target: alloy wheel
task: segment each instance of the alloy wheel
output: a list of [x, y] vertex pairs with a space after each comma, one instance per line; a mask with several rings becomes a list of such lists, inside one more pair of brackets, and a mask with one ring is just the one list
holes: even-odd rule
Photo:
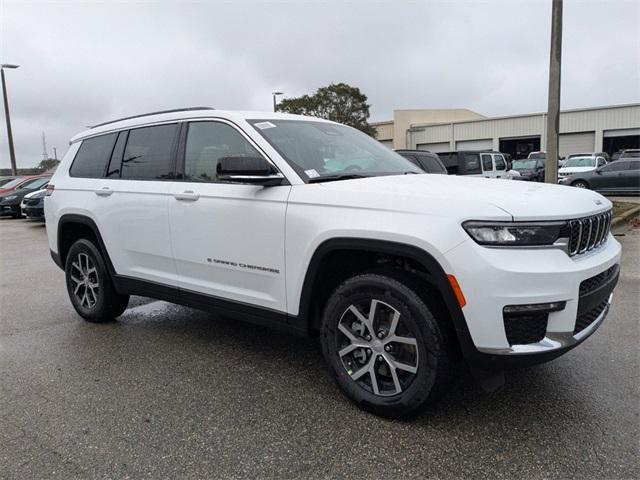
[[390, 305], [377, 299], [371, 299], [349, 306], [342, 315], [338, 324], [339, 336], [337, 353], [345, 369], [352, 380], [362, 388], [378, 396], [390, 396], [399, 394], [405, 390], [416, 376], [418, 369], [418, 345], [415, 335], [404, 321], [399, 311]]
[[72, 266], [70, 278], [73, 283], [73, 295], [81, 306], [89, 309], [94, 307], [98, 299], [100, 288], [97, 270], [94, 263], [87, 253], [79, 253], [71, 265]]

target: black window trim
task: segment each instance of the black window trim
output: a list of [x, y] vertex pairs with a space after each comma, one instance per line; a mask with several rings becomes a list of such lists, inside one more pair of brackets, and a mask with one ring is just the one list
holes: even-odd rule
[[236, 182], [212, 181], [195, 181], [185, 178], [186, 145], [188, 136], [189, 126], [193, 123], [219, 123], [227, 125], [237, 132], [278, 172], [285, 178], [280, 186], [284, 186], [291, 185], [285, 174], [281, 170], [256, 142], [239, 126], [233, 122], [227, 119], [216, 117], [208, 117], [203, 118], [189, 119], [183, 122], [183, 126], [180, 135], [178, 144], [176, 147], [176, 167], [173, 181], [188, 183], [207, 184], [242, 185]]

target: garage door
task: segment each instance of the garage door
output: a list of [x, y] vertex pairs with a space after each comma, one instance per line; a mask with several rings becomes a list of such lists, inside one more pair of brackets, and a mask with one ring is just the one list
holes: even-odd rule
[[456, 141], [456, 150], [460, 151], [463, 150], [488, 150], [492, 149], [493, 145], [492, 139], [483, 139], [479, 140], [474, 140]]
[[442, 152], [450, 151], [450, 146], [449, 142], [440, 142], [438, 143], [431, 143], [417, 144], [416, 148], [419, 150], [424, 150], [435, 153]]
[[393, 149], [393, 140], [380, 140], [380, 143], [389, 148], [389, 149]]
[[577, 153], [590, 153], [594, 151], [595, 141], [595, 132], [585, 132], [587, 133], [564, 134], [559, 134], [559, 154], [561, 157]]

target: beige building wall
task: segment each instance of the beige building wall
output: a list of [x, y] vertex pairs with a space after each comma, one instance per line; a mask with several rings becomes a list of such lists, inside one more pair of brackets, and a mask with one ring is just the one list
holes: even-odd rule
[[394, 110], [394, 119], [391, 121], [372, 123], [377, 132], [377, 139], [386, 145], [391, 146], [396, 149], [407, 148], [407, 143], [409, 135], [409, 131], [412, 127], [474, 120], [487, 118], [482, 115], [467, 109], [414, 109], [410, 110]]

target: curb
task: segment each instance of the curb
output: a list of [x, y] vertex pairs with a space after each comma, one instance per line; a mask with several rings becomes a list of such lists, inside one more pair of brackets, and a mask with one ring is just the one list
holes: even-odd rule
[[638, 206], [630, 209], [620, 215], [616, 217], [612, 220], [611, 227], [615, 227], [620, 225], [636, 215], [640, 213], [640, 206]]

